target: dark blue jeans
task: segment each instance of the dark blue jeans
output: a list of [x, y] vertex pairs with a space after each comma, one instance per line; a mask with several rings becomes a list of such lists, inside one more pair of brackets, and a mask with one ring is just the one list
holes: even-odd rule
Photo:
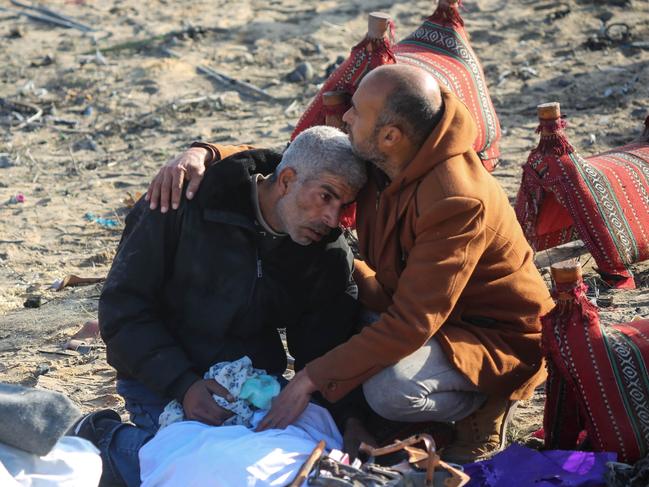
[[103, 472], [100, 485], [104, 487], [111, 486], [125, 486], [132, 487], [141, 485], [138, 451], [155, 435], [159, 427], [158, 417], [171, 399], [162, 397], [151, 391], [138, 381], [119, 379], [116, 384], [117, 391], [125, 400], [125, 406], [130, 415], [131, 424], [114, 421], [114, 425], [106, 429], [105, 433], [98, 443], [103, 463]]

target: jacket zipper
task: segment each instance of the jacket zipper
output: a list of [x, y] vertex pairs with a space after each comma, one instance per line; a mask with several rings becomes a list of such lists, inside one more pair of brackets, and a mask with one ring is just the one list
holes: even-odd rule
[[256, 251], [257, 265], [257, 278], [259, 279], [263, 277], [263, 272], [262, 261], [260, 257], [259, 256], [258, 251]]
[[263, 277], [263, 267], [261, 258], [259, 255], [259, 251], [258, 247], [255, 248], [256, 270], [256, 277], [253, 281], [249, 294], [248, 299], [248, 306], [250, 306], [253, 300], [256, 289], [257, 284], [259, 280]]

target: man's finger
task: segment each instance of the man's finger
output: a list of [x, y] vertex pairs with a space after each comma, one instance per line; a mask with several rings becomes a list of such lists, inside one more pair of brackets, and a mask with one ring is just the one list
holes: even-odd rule
[[172, 177], [170, 173], [169, 168], [165, 167], [163, 171], [163, 174], [160, 191], [160, 202], [161, 212], [164, 213], [168, 210], [170, 202], [170, 190], [172, 183]]
[[152, 182], [146, 195], [150, 195], [149, 199], [150, 203], [150, 209], [154, 211], [157, 207], [159, 201], [161, 180], [161, 175], [160, 173], [164, 170], [160, 170], [155, 177]]
[[180, 203], [182, 188], [184, 181], [185, 175], [185, 171], [181, 166], [176, 166], [173, 170], [172, 180], [172, 184], [171, 203], [173, 210], [178, 209]]
[[194, 174], [191, 178], [188, 185], [187, 189], [186, 194], [187, 199], [192, 199], [196, 193], [201, 182], [203, 178], [203, 173], [199, 174]]
[[233, 402], [235, 399], [233, 395], [224, 387], [214, 380], [210, 381], [207, 381], [205, 384], [208, 390], [212, 393], [224, 398], [229, 402]]
[[280, 419], [276, 417], [276, 416], [273, 412], [272, 407], [269, 412], [262, 420], [257, 427], [256, 431], [263, 431], [269, 429], [279, 429]]
[[205, 409], [201, 411], [202, 415], [203, 415], [211, 421], [211, 424], [216, 424], [220, 425], [227, 419], [235, 414], [222, 408], [215, 403], [211, 399], [210, 403], [207, 404]]

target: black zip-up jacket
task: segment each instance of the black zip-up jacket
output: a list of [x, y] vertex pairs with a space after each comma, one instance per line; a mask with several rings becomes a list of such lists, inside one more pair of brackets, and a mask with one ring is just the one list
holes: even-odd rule
[[107, 346], [107, 360], [118, 372], [118, 377], [135, 379], [165, 397], [182, 400], [186, 391], [213, 363], [235, 360], [247, 354], [255, 366], [280, 375], [287, 366], [286, 355], [277, 328], [286, 328], [289, 350], [296, 360], [296, 369], [347, 339], [351, 333], [357, 309], [356, 301], [346, 292], [351, 281], [352, 255], [338, 229], [320, 242], [305, 246], [294, 243], [289, 237], [272, 238], [256, 223], [251, 196], [251, 174], [275, 166], [282, 157], [272, 151], [254, 150], [234, 155], [207, 170], [199, 192], [192, 201], [183, 200], [178, 210], [164, 214], [149, 210], [145, 201], [139, 202], [127, 218], [125, 230], [99, 302], [99, 319], [101, 334]]

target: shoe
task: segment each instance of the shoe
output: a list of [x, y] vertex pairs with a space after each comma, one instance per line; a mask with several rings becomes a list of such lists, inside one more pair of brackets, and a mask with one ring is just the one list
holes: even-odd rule
[[506, 438], [506, 429], [513, 416], [518, 403], [499, 397], [489, 397], [483, 406], [467, 417], [455, 423], [456, 438], [447, 448], [442, 451], [441, 459], [445, 461], [462, 465], [487, 459], [504, 449]]
[[80, 418], [67, 432], [65, 436], [74, 436], [83, 438], [91, 442], [96, 446], [98, 441], [103, 437], [106, 430], [110, 427], [114, 426], [116, 422], [121, 423], [121, 417], [117, 412], [111, 409], [105, 409], [90, 413]]

